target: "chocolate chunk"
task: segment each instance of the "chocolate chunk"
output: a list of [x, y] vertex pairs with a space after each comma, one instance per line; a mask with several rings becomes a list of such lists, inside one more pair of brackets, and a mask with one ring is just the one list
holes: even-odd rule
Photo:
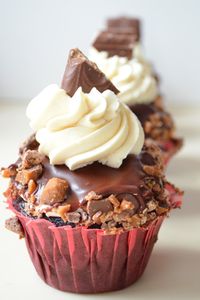
[[21, 156], [24, 152], [28, 150], [28, 149], [33, 150], [38, 148], [39, 144], [36, 140], [35, 135], [35, 133], [34, 133], [28, 137], [22, 144], [19, 149], [19, 153]]
[[142, 152], [141, 155], [141, 160], [142, 164], [147, 165], [155, 165], [156, 161], [155, 163], [155, 160], [150, 153], [146, 152]]
[[66, 192], [67, 192], [69, 186], [67, 181], [63, 179], [54, 177], [49, 180], [43, 190], [40, 198], [40, 202], [41, 204], [54, 205], [52, 204], [63, 202], [66, 196]]
[[99, 51], [104, 51], [108, 52], [109, 57], [116, 55], [123, 57], [128, 57], [126, 58], [131, 59], [133, 55], [133, 50], [135, 42], [135, 38], [130, 34], [125, 34], [116, 32], [102, 31], [97, 37], [93, 43], [93, 47], [97, 49]]
[[71, 207], [71, 205], [69, 204], [65, 204], [67, 205], [60, 205], [57, 210], [57, 214], [64, 220], [62, 221], [67, 221], [67, 219], [66, 215], [70, 209]]
[[108, 89], [112, 91], [116, 94], [120, 93], [117, 89], [106, 77], [98, 68], [96, 64], [88, 60], [88, 58], [78, 49], [72, 49], [69, 54], [68, 62], [65, 71], [63, 78], [61, 87], [65, 90], [68, 95], [72, 97], [78, 88], [82, 87], [83, 92], [89, 93], [93, 87], [96, 87], [98, 91], [102, 92]]
[[15, 216], [10, 218], [5, 221], [5, 228], [15, 233], [19, 234], [20, 239], [21, 238], [24, 237], [24, 233], [23, 228], [17, 216]]
[[100, 211], [100, 212], [105, 213], [110, 212], [108, 211], [113, 211], [113, 206], [108, 198], [107, 198], [100, 200], [96, 200], [88, 201], [87, 206], [87, 211], [90, 216], [92, 216], [96, 213]]
[[18, 172], [15, 179], [16, 181], [21, 183], [23, 185], [28, 184], [29, 180], [34, 180], [34, 181], [38, 179], [38, 178], [42, 173], [43, 169], [41, 164], [34, 166], [31, 168], [27, 169], [23, 169]]
[[24, 154], [22, 158], [22, 168], [26, 168], [25, 169], [32, 167], [32, 166], [40, 164], [44, 158], [44, 155], [40, 153], [36, 150], [27, 150]]
[[110, 31], [124, 33], [130, 33], [134, 36], [136, 41], [139, 41], [140, 39], [140, 20], [136, 18], [120, 17], [116, 18], [111, 18], [107, 20], [107, 29]]
[[117, 199], [122, 202], [123, 200], [130, 201], [133, 205], [134, 213], [141, 209], [141, 205], [142, 207], [144, 206], [142, 202], [141, 204], [140, 202], [136, 196], [130, 193], [121, 193], [117, 195]]

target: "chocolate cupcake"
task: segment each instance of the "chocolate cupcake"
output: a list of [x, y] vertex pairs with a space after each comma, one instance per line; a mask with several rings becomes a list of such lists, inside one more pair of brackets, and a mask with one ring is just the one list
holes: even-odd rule
[[21, 146], [18, 161], [2, 171], [3, 177], [10, 177], [10, 183], [5, 195], [10, 208], [16, 216], [6, 221], [6, 227], [24, 237], [31, 259], [40, 277], [48, 284], [60, 290], [81, 293], [96, 293], [121, 289], [135, 282], [143, 273], [157, 237], [160, 226], [172, 208], [179, 207], [181, 202], [181, 193], [166, 181], [163, 171], [163, 166], [159, 148], [154, 145], [144, 145], [144, 134], [139, 121], [129, 108], [120, 101], [116, 95], [118, 91], [102, 72], [77, 49], [73, 49], [70, 53], [61, 88], [56, 85], [50, 85], [29, 103], [26, 114], [35, 133]]
[[120, 91], [118, 95], [121, 100], [130, 107], [133, 112], [137, 115], [144, 129], [146, 139], [151, 139], [159, 146], [161, 150], [166, 163], [182, 146], [182, 139], [176, 137], [175, 132], [175, 128], [173, 120], [171, 116], [165, 109], [163, 103], [162, 96], [160, 95], [158, 77], [153, 70], [152, 66], [142, 55], [140, 39], [140, 24], [138, 19], [124, 18], [117, 18], [115, 19], [109, 19], [107, 23], [109, 27], [104, 31], [100, 32], [94, 41], [90, 53], [90, 57], [106, 75]]

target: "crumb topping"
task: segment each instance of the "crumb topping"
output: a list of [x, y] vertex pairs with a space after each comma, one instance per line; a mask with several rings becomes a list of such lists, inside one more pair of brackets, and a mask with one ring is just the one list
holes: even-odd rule
[[[64, 225], [68, 224], [72, 226], [85, 226], [89, 228], [101, 228], [108, 234], [129, 230], [136, 227], [145, 226], [162, 214], [167, 214], [170, 209], [169, 196], [165, 188], [165, 179], [163, 173], [163, 166], [161, 152], [158, 147], [150, 143], [146, 142], [139, 157], [141, 165], [142, 178], [139, 186], [135, 187], [136, 193], [112, 193], [105, 195], [92, 190], [85, 195], [83, 200], [78, 208], [74, 210], [69, 200], [71, 191], [69, 182], [63, 178], [53, 177], [46, 181], [39, 193], [38, 190], [41, 184], [40, 179], [44, 171], [44, 163], [43, 165], [44, 156], [39, 153], [37, 149], [30, 149], [27, 143], [22, 152], [20, 160], [15, 164], [1, 170], [3, 176], [10, 179], [10, 183], [8, 188], [4, 195], [14, 201], [19, 198], [23, 206], [21, 212], [32, 218], [45, 218], [53, 222], [55, 218], [59, 219], [60, 224]], [[20, 230], [20, 226], [16, 219], [14, 221], [7, 221], [7, 227], [16, 232]], [[31, 146], [35, 142], [31, 139]]]

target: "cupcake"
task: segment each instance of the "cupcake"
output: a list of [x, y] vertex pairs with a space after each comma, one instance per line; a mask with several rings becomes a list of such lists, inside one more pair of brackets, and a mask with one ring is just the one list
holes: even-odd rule
[[105, 76], [94, 63], [90, 62], [78, 49], [71, 49], [61, 87], [54, 85], [50, 85], [28, 104], [27, 115], [34, 132], [23, 144], [20, 148], [18, 160], [7, 168], [2, 169], [3, 176], [10, 178], [9, 187], [5, 193], [9, 207], [15, 215], [6, 222], [6, 227], [25, 239], [28, 251], [34, 266], [40, 277], [49, 285], [60, 290], [79, 293], [95, 293], [122, 289], [136, 281], [143, 273], [156, 240], [161, 224], [172, 208], [179, 207], [181, 203], [181, 193], [166, 181], [163, 171], [163, 166], [159, 148], [154, 145], [144, 145], [144, 135], [142, 127], [136, 115], [117, 98], [118, 90]]
[[175, 128], [173, 120], [170, 114], [164, 108], [162, 97], [159, 90], [158, 77], [153, 70], [151, 64], [146, 60], [142, 54], [139, 39], [140, 35], [139, 24], [139, 20], [133, 22], [131, 27], [131, 19], [121, 18], [108, 21], [108, 28], [97, 35], [90, 50], [90, 57], [120, 91], [118, 95], [121, 100], [130, 107], [130, 108], [138, 117], [144, 129], [146, 139], [151, 139], [159, 146], [161, 150], [166, 163], [182, 146], [182, 139], [176, 137], [175, 132]]

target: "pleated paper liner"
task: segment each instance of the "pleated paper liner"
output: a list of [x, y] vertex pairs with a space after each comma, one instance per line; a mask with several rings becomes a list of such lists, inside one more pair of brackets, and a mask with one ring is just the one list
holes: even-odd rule
[[180, 150], [183, 144], [183, 140], [178, 138], [174, 138], [173, 140], [170, 140], [166, 142], [160, 143], [162, 142], [159, 142], [159, 146], [162, 150], [163, 159], [164, 161], [164, 165], [167, 166], [176, 153]]
[[[137, 228], [121, 233], [113, 235], [105, 235], [101, 229], [88, 229], [84, 227], [71, 228], [70, 226], [55, 227], [52, 223], [44, 219], [31, 219], [23, 215], [13, 207], [11, 200], [8, 200], [9, 207], [18, 217], [24, 229], [26, 245], [32, 261], [39, 276], [49, 285], [60, 290], [65, 291], [79, 293], [94, 293], [118, 290], [127, 287], [136, 281], [143, 273], [147, 264], [154, 245], [157, 239], [158, 233], [165, 216], [161, 216], [150, 223], [148, 227], [141, 228]], [[172, 207], [180, 206], [180, 199], [176, 200], [177, 193], [170, 190]], [[173, 189], [173, 185], [169, 188]]]

